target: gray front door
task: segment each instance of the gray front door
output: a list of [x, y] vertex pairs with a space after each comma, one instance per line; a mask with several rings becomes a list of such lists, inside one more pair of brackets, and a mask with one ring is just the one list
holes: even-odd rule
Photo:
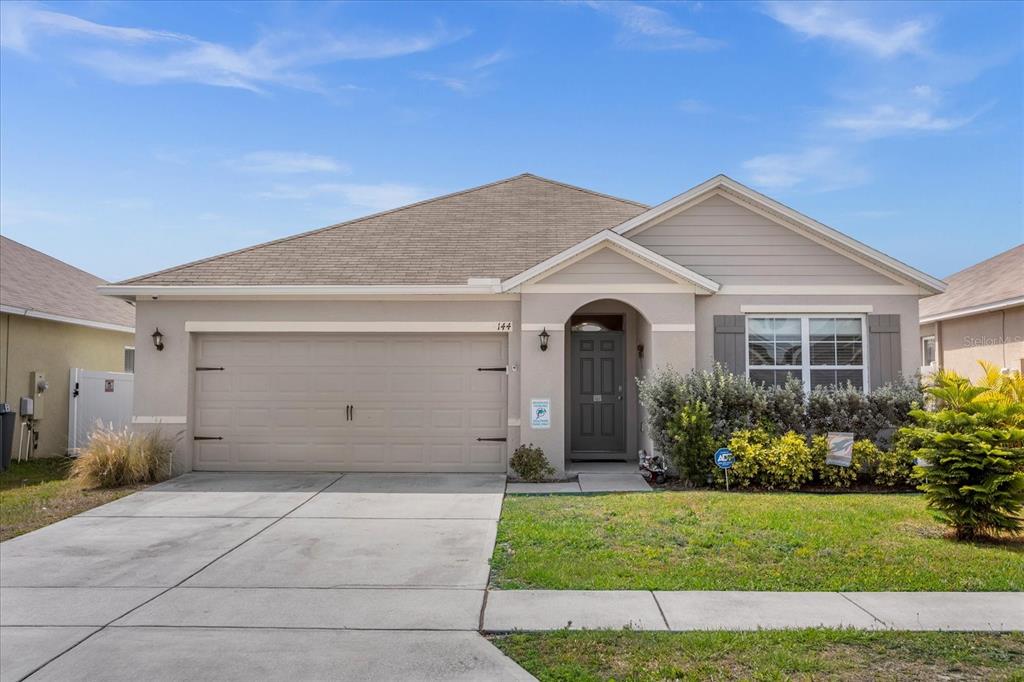
[[599, 332], [573, 332], [571, 342], [571, 407], [571, 449], [573, 454], [587, 459], [588, 453], [622, 453], [625, 449], [624, 333], [620, 331], [603, 331]]

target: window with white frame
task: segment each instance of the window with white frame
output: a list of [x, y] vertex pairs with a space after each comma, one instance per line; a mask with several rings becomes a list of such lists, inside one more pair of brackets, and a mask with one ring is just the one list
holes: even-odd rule
[[923, 365], [927, 367], [934, 366], [937, 360], [936, 345], [936, 336], [926, 336], [922, 338], [922, 353]]
[[865, 324], [862, 316], [815, 315], [787, 315], [767, 316], [747, 316], [748, 376], [752, 381], [769, 385], [783, 385], [790, 375], [802, 382], [807, 392], [818, 386], [851, 384], [863, 390], [867, 385], [867, 369], [865, 345]]
[[131, 346], [125, 346], [124, 349], [124, 363], [123, 361], [124, 372], [129, 373], [134, 373], [135, 365], [135, 348]]

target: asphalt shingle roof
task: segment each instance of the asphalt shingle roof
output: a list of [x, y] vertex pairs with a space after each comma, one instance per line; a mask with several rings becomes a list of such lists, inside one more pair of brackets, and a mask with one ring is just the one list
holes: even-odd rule
[[646, 210], [648, 206], [525, 174], [501, 181], [313, 231], [130, 279], [118, 284], [159, 285], [462, 285], [471, 277], [508, 278], [605, 229], [612, 228]]
[[944, 293], [922, 299], [919, 306], [920, 317], [924, 318], [988, 304], [996, 303], [1024, 295], [1024, 243], [993, 257], [969, 267], [946, 278], [948, 288]]
[[0, 237], [0, 301], [3, 305], [81, 320], [134, 327], [135, 307], [124, 301], [100, 295], [96, 290], [97, 285], [107, 284], [104, 280], [36, 250], [5, 237]]

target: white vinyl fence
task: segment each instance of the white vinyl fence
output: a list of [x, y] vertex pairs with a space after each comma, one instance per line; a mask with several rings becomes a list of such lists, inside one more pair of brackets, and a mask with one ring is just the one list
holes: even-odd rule
[[133, 373], [89, 371], [72, 367], [70, 374], [68, 442], [68, 454], [73, 456], [88, 443], [89, 436], [96, 427], [98, 422], [118, 428], [130, 425], [132, 412]]

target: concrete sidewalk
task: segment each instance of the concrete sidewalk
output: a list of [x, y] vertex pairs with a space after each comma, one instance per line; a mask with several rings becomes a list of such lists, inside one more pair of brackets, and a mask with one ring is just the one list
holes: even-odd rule
[[1008, 592], [967, 593], [955, 592], [848, 592], [580, 591], [508, 590], [489, 592], [483, 618], [483, 632], [502, 632], [516, 630], [537, 631], [567, 629], [706, 630], [749, 630], [818, 627], [872, 629], [956, 631], [1024, 631], [1024, 593]]

